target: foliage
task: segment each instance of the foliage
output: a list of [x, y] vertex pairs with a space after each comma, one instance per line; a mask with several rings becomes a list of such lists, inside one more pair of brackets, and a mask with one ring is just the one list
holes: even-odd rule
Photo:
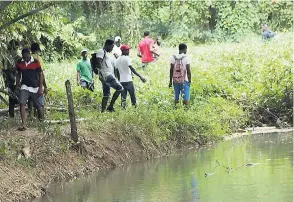
[[[5, 54], [8, 42], [13, 39], [21, 42], [22, 47], [30, 45], [33, 41], [41, 43], [44, 59], [48, 61], [55, 61], [65, 59], [69, 59], [78, 56], [81, 48], [87, 47], [91, 50], [97, 50], [103, 43], [106, 38], [113, 38], [117, 35], [122, 36], [122, 41], [136, 47], [142, 36], [143, 31], [150, 30], [152, 37], [161, 36], [167, 46], [175, 46], [181, 42], [194, 43], [192, 44], [220, 41], [242, 41], [246, 36], [251, 35], [260, 34], [260, 27], [261, 23], [267, 22], [274, 31], [288, 31], [292, 30], [293, 20], [292, 15], [293, 1], [284, 1], [280, 0], [270, 1], [218, 1], [214, 0], [196, 1], [118, 1], [52, 2], [43, 1], [27, 2], [0, 2], [2, 6], [0, 10], [0, 29], [3, 32], [0, 35], [0, 53]], [[20, 20], [13, 22], [14, 19], [36, 9], [39, 9], [50, 4], [50, 7]], [[12, 24], [1, 29], [2, 26], [10, 22]]]

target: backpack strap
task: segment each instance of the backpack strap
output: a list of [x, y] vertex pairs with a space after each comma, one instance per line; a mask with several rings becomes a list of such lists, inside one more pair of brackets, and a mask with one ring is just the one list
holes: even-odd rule
[[176, 55], [173, 55], [174, 59], [177, 60], [182, 60], [187, 56], [185, 55], [181, 56], [183, 57], [177, 58]]

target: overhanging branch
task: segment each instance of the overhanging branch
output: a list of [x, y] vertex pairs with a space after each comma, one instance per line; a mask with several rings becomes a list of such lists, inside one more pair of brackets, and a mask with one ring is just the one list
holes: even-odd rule
[[52, 3], [48, 4], [43, 6], [43, 7], [32, 10], [29, 12], [15, 18], [9, 22], [6, 23], [0, 27], [0, 30], [4, 29], [20, 20], [32, 15], [33, 15], [39, 12], [48, 8], [54, 4]]

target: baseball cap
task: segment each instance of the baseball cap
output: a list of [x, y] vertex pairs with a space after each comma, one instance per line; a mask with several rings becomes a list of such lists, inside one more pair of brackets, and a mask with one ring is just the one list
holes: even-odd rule
[[123, 44], [120, 49], [123, 51], [123, 50], [127, 50], [131, 49], [131, 47], [125, 44]]
[[87, 49], [83, 49], [81, 52], [81, 54], [84, 52], [88, 52]]
[[114, 41], [117, 42], [115, 41], [121, 40], [121, 37], [120, 36], [116, 36]]

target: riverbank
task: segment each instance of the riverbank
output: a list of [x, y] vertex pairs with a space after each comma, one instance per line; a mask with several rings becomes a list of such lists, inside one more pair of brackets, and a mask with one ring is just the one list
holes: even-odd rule
[[[209, 144], [218, 139], [217, 137], [211, 138], [197, 136], [199, 137], [193, 141], [181, 137], [181, 136], [170, 138], [160, 143], [154, 141], [154, 137], [139, 132], [131, 128], [128, 132], [120, 133], [124, 130], [111, 130], [115, 128], [102, 129], [99, 133], [83, 130], [84, 126], [80, 125], [81, 130], [79, 131], [80, 139], [84, 147], [83, 151], [76, 150], [69, 136], [70, 130], [69, 126], [50, 126], [43, 132], [41, 127], [37, 128], [32, 128], [24, 132], [19, 132], [11, 124], [10, 130], [1, 131], [0, 136], [1, 147], [0, 148], [1, 157], [0, 162], [0, 176], [2, 176], [0, 187], [0, 197], [1, 201], [19, 201], [39, 197], [46, 193], [46, 189], [54, 182], [62, 182], [105, 169], [108, 169], [138, 161], [142, 161], [166, 155], [170, 155], [178, 153], [182, 150], [186, 150], [198, 147], [205, 144]], [[232, 135], [236, 138], [253, 132]], [[275, 129], [274, 132], [284, 132], [287, 130], [281, 129]], [[259, 130], [261, 135], [265, 130]], [[269, 130], [273, 131], [273, 127]]]
[[205, 144], [206, 138], [202, 139], [200, 138], [193, 142], [189, 142], [183, 138], [171, 138], [161, 143], [156, 142], [153, 137], [141, 133], [134, 128], [121, 134], [119, 130], [114, 131], [110, 128], [104, 128], [99, 133], [82, 130], [83, 126], [79, 125], [79, 133], [81, 142], [83, 142], [84, 149], [82, 152], [76, 150], [69, 136], [70, 131], [69, 126], [41, 126], [38, 128], [31, 127], [29, 130], [22, 132], [16, 130], [15, 123], [11, 122], [7, 130], [1, 130], [0, 135], [0, 176], [2, 176], [0, 187], [0, 201], [19, 201], [39, 197], [45, 193], [47, 188], [54, 182], [66, 181], [93, 172], [135, 162], [158, 157], [165, 155], [170, 155], [178, 152], [183, 149], [187, 149], [197, 147], [201, 144]]

